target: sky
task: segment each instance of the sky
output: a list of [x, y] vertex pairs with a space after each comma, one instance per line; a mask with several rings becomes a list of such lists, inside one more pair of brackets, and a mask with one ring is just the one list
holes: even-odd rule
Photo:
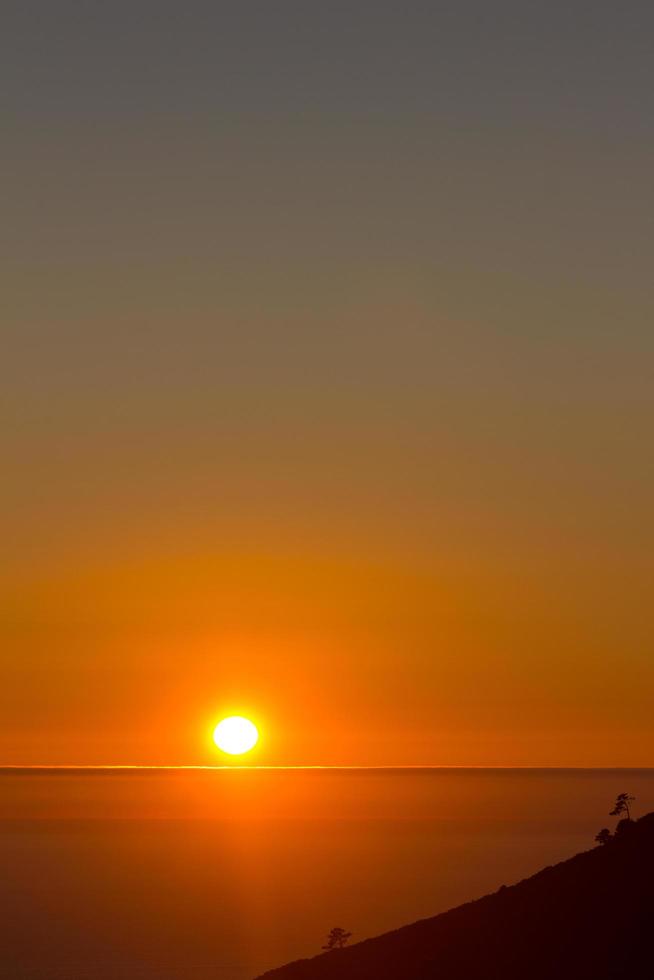
[[0, 43], [2, 322], [1, 396], [0, 764], [220, 764], [210, 731], [223, 714], [244, 713], [258, 722], [262, 739], [251, 761], [264, 765], [654, 765], [652, 616], [652, 241], [654, 145], [654, 8], [643, 2], [384, 1], [115, 1], [109, 4], [7, 0]]

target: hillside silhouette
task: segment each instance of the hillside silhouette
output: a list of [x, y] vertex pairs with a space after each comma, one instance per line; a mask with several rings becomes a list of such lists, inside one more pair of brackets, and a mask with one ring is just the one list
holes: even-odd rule
[[620, 831], [608, 844], [580, 854], [509, 887], [436, 916], [343, 949], [333, 951], [266, 972], [260, 980], [448, 980], [603, 980], [654, 975], [654, 948], [651, 943], [654, 927], [654, 812], [637, 821], [621, 824]]

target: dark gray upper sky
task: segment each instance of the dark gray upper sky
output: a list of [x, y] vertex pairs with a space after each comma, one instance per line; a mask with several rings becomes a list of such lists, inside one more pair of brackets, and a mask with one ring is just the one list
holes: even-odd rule
[[642, 129], [651, 97], [651, 39], [654, 17], [650, 4], [594, 2], [544, 3], [521, 0], [392, 3], [384, 2], [221, 2], [116, 2], [109, 5], [89, 2], [16, 3], [11, 0], [3, 5], [3, 100], [10, 110], [31, 111], [43, 117], [112, 116], [158, 115], [291, 113], [298, 111], [355, 116], [425, 113], [460, 126], [473, 121], [540, 120]]

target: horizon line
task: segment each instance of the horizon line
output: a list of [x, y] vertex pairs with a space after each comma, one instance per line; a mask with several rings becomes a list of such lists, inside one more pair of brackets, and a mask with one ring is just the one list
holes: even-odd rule
[[494, 765], [490, 764], [400, 764], [378, 765], [265, 765], [231, 764], [214, 765], [190, 764], [165, 765], [159, 764], [92, 764], [74, 763], [72, 764], [0, 764], [0, 772], [97, 771], [110, 771], [114, 772], [127, 771], [241, 771], [245, 770], [260, 771], [374, 771], [453, 770], [500, 771], [508, 770], [547, 771], [571, 771], [584, 772], [615, 770], [634, 771], [654, 770], [654, 766], [525, 764]]

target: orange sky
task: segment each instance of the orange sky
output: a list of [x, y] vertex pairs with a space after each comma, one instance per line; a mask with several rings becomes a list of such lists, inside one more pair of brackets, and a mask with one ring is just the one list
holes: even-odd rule
[[261, 727], [260, 764], [473, 764], [648, 765], [653, 761], [652, 479], [651, 94], [638, 19], [609, 14], [592, 25], [551, 8], [513, 10], [510, 29], [485, 13], [423, 4], [401, 17], [324, 5], [309, 16], [292, 4], [254, 18], [203, 4], [182, 19], [166, 2], [153, 20], [131, 10], [128, 30], [117, 7], [84, 12], [71, 24], [44, 10], [39, 29], [16, 7], [14, 44], [6, 65], [10, 110], [4, 220], [2, 549], [0, 631], [0, 763], [205, 763], [219, 761], [210, 739], [212, 724], [232, 709], [252, 716]]
[[[158, 534], [147, 547], [147, 558], [122, 552], [105, 539], [100, 559], [72, 552], [60, 563], [26, 570], [16, 586], [7, 623], [2, 746], [4, 763], [219, 763], [210, 739], [211, 727], [224, 714], [243, 713], [257, 720], [262, 743], [251, 761], [263, 764], [647, 764], [650, 747], [649, 701], [652, 667], [645, 644], [644, 596], [623, 568], [619, 589], [603, 561], [582, 561], [561, 543], [540, 541], [539, 553], [513, 547], [510, 554], [476, 552], [472, 542], [442, 534], [440, 554], [425, 555], [424, 542], [413, 542], [414, 551], [402, 550], [398, 541], [368, 547], [350, 531], [350, 555], [326, 538], [302, 553], [298, 541], [252, 542], [240, 552], [232, 542], [184, 553]], [[624, 657], [622, 636], [629, 621], [630, 657]]]

